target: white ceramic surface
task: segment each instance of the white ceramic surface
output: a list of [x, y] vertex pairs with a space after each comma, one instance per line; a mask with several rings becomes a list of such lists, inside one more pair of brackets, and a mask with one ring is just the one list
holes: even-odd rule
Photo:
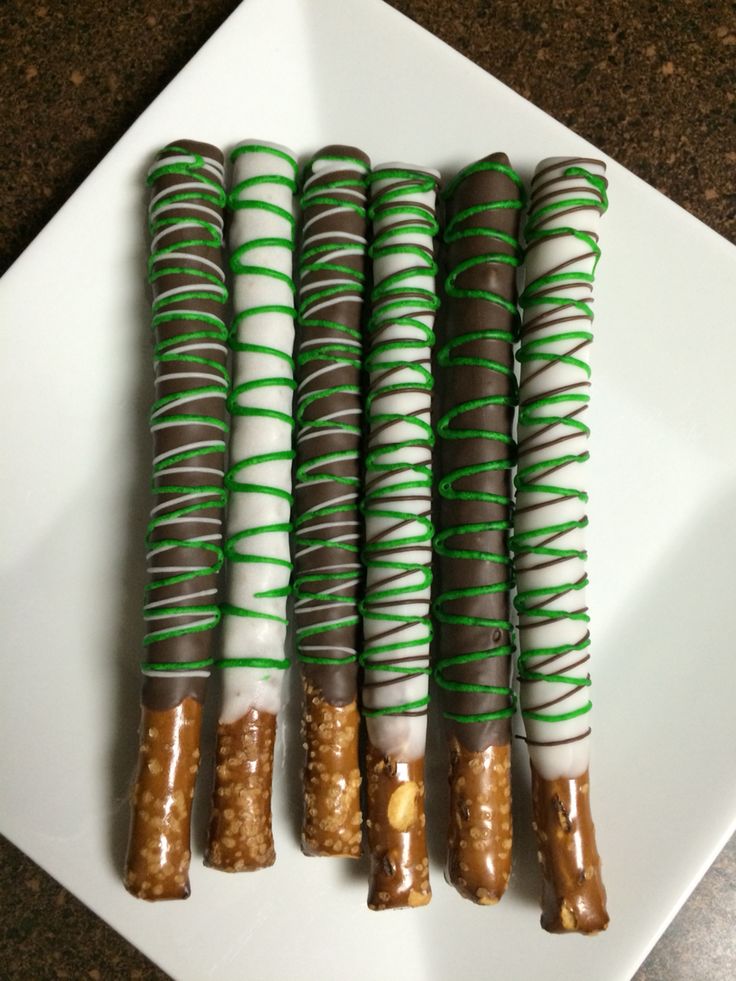
[[302, 858], [297, 843], [299, 744], [294, 693], [282, 735], [274, 806], [278, 861], [271, 870], [242, 877], [221, 875], [200, 865], [209, 773], [203, 775], [190, 900], [151, 907], [127, 896], [119, 882], [127, 818], [126, 789], [135, 759], [146, 489], [150, 458], [146, 419], [151, 392], [143, 180], [152, 152], [171, 139], [188, 136], [225, 145], [253, 136], [290, 144], [306, 155], [328, 141], [354, 142], [378, 160], [404, 158], [451, 170], [492, 150], [504, 149], [526, 179], [542, 156], [593, 151], [592, 147], [386, 6], [365, 0], [247, 0], [127, 133], [0, 282], [3, 502], [1, 535], [3, 676], [0, 691], [0, 830], [177, 979], [430, 979], [621, 979], [630, 976], [732, 831], [736, 816], [736, 729], [731, 631], [736, 479], [736, 445], [731, 432], [736, 335], [728, 288], [736, 273], [736, 252], [728, 243], [611, 161], [611, 206], [602, 226], [603, 253], [596, 293], [590, 551], [594, 691], [592, 791], [612, 921], [608, 933], [594, 939], [548, 936], [538, 927], [538, 877], [529, 826], [525, 752], [517, 752], [515, 872], [506, 899], [496, 908], [474, 908], [445, 885], [440, 868], [445, 819], [444, 752], [435, 722], [430, 748], [433, 901], [429, 907], [401, 914], [367, 912], [365, 866]]

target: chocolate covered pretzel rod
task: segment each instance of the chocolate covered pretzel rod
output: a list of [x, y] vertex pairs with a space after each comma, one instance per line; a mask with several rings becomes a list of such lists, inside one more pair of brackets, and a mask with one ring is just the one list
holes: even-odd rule
[[445, 233], [447, 266], [442, 341], [438, 356], [439, 530], [435, 538], [439, 585], [434, 607], [439, 629], [435, 677], [442, 690], [450, 759], [450, 812], [446, 877], [464, 897], [485, 905], [497, 902], [505, 891], [511, 868], [510, 718], [515, 707], [509, 683], [513, 644], [509, 592], [513, 583], [507, 538], [511, 524], [511, 469], [515, 460], [512, 430], [516, 393], [513, 365], [513, 345], [518, 322], [515, 279], [519, 258], [518, 228], [523, 189], [505, 154], [495, 153], [462, 170], [448, 188]]
[[262, 868], [275, 862], [271, 822], [271, 790], [276, 723], [282, 700], [284, 671], [289, 662], [285, 654], [286, 606], [291, 569], [289, 538], [292, 499], [291, 495], [294, 310], [293, 256], [296, 162], [290, 150], [270, 144], [246, 141], [231, 153], [234, 165], [230, 238], [235, 314], [231, 334], [234, 385], [229, 402], [233, 420], [229, 470], [225, 481], [230, 494], [225, 551], [228, 568], [228, 599], [223, 608], [223, 696], [217, 735], [217, 762], [206, 864], [231, 873]]
[[149, 417], [154, 447], [152, 491], [155, 496], [146, 538], [149, 577], [144, 612], [147, 627], [138, 769], [132, 796], [132, 818], [125, 874], [125, 887], [136, 897], [153, 900], [184, 898], [189, 895], [190, 815], [198, 764], [202, 704], [212, 661], [212, 634], [220, 616], [217, 600], [218, 574], [222, 564], [222, 523], [224, 459], [226, 441], [227, 351], [223, 306], [227, 299], [222, 259], [223, 203], [223, 154], [215, 147], [183, 139], [159, 152], [147, 178], [152, 190], [149, 211], [151, 242], [149, 275], [154, 297], [152, 318], [156, 397]]
[[360, 493], [362, 322], [367, 242], [367, 176], [370, 164], [364, 153], [352, 147], [328, 146], [314, 156], [305, 173], [302, 198], [303, 234], [301, 246], [297, 408], [297, 451], [295, 541], [295, 608], [304, 697], [302, 722], [305, 747], [302, 847], [306, 854], [357, 857], [361, 846], [360, 774], [358, 752], [359, 722], [357, 688], [358, 599], [362, 588]]
[[542, 926], [549, 931], [593, 933], [606, 928], [608, 917], [590, 807], [589, 781], [590, 641], [585, 591], [587, 585], [585, 541], [588, 461], [586, 416], [589, 402], [590, 372], [587, 353], [592, 337], [594, 275], [600, 255], [597, 227], [607, 204], [604, 163], [582, 158], [552, 158], [539, 163], [532, 184], [532, 198], [526, 226], [526, 286], [520, 301], [524, 314], [519, 360], [521, 365], [516, 512], [512, 545], [515, 555], [521, 652], [519, 658], [520, 696], [531, 762], [533, 811], [543, 877]]
[[425, 835], [424, 794], [424, 763], [431, 626], [429, 617], [432, 541], [431, 499], [432, 495], [431, 354], [434, 320], [438, 302], [435, 288], [436, 172], [403, 164], [387, 164], [376, 169], [370, 177], [373, 232], [373, 308], [369, 325], [370, 347], [366, 362], [369, 380], [365, 501], [367, 582], [363, 605], [364, 646], [361, 662], [365, 669], [363, 700], [368, 734], [366, 754], [367, 826], [372, 863], [368, 905], [373, 909], [426, 905], [431, 897]]

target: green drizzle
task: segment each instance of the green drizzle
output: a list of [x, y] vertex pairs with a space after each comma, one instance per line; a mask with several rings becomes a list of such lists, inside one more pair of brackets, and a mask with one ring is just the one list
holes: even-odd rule
[[[365, 237], [367, 178], [367, 163], [353, 156], [319, 153], [317, 159], [342, 165], [343, 170], [326, 172], [310, 182], [311, 168], [307, 171], [301, 202], [305, 223], [322, 208], [335, 213], [330, 226], [317, 217], [314, 222], [321, 232], [311, 246], [312, 236], [306, 226], [300, 262], [301, 300], [298, 313], [302, 339], [297, 360], [303, 389], [297, 403], [297, 430], [302, 438], [296, 477], [305, 506], [295, 521], [295, 554], [315, 549], [320, 557], [318, 573], [298, 561], [294, 585], [298, 656], [303, 663], [332, 665], [351, 664], [357, 659], [357, 650], [338, 656], [334, 652], [354, 643], [354, 630], [343, 636], [339, 633], [360, 623], [355, 594], [360, 584], [360, 546], [356, 532], [361, 481], [359, 471], [359, 443], [363, 429], [350, 408], [361, 398], [359, 376], [362, 365], [360, 318], [367, 277], [344, 258], [365, 255], [367, 244]], [[341, 300], [352, 300], [342, 320], [327, 315]], [[308, 652], [333, 647], [330, 657]], [[328, 284], [313, 289], [311, 283], [323, 276]], [[313, 622], [313, 611], [322, 605], [321, 620]], [[346, 379], [338, 384], [322, 384], [335, 376]], [[330, 557], [332, 548], [345, 557], [341, 561]], [[320, 526], [330, 525], [329, 538]], [[310, 641], [319, 636], [321, 642], [315, 647]], [[337, 615], [328, 612], [337, 606]]]
[[[269, 154], [288, 163], [293, 172], [293, 179], [276, 173], [250, 177], [235, 183], [228, 198], [228, 206], [233, 211], [248, 210], [273, 215], [286, 222], [289, 232], [287, 236], [267, 236], [249, 240], [232, 250], [230, 257], [230, 268], [233, 276], [261, 277], [285, 285], [293, 298], [295, 291], [293, 278], [277, 269], [254, 261], [250, 254], [260, 249], [279, 249], [294, 253], [295, 220], [291, 211], [269, 202], [266, 194], [253, 197], [253, 188], [284, 187], [294, 194], [296, 188], [297, 164], [291, 155], [275, 147], [263, 144], [247, 144], [235, 148], [231, 154], [231, 161], [250, 153]], [[293, 318], [296, 312], [293, 304], [260, 303], [236, 311], [229, 337], [230, 347], [235, 357], [269, 357], [284, 373], [252, 378], [233, 387], [228, 399], [228, 408], [233, 417], [251, 421], [245, 425], [256, 428], [270, 420], [292, 430], [295, 422], [290, 414], [262, 405], [251, 405], [253, 393], [261, 389], [295, 388], [293, 377], [294, 363], [290, 354], [267, 343], [268, 335], [264, 332], [262, 343], [245, 340], [241, 335], [250, 318], [264, 314], [277, 314]], [[279, 486], [268, 485], [247, 478], [253, 468], [265, 463], [292, 462], [295, 453], [291, 448], [257, 453], [242, 459], [233, 459], [224, 479], [234, 513], [239, 495], [274, 497], [286, 502], [290, 511], [293, 502], [292, 493]], [[246, 529], [232, 530], [231, 524], [224, 550], [228, 563], [281, 567], [291, 573], [292, 561], [269, 555], [267, 550], [252, 548], [251, 541], [261, 536], [288, 536], [291, 530], [291, 522], [262, 522]], [[214, 663], [221, 668], [240, 667], [283, 670], [289, 666], [289, 658], [225, 656]], [[232, 599], [221, 606], [223, 617], [244, 617], [287, 625], [286, 615], [271, 613], [252, 604], [244, 607]], [[284, 599], [291, 593], [288, 582], [285, 586], [253, 593], [255, 600]], [[261, 443], [266, 449], [268, 439]]]
[[[534, 444], [534, 453], [542, 458], [535, 463], [520, 462], [515, 482], [519, 502], [527, 495], [543, 496], [549, 504], [571, 499], [587, 503], [587, 492], [575, 485], [574, 477], [563, 477], [590, 458], [587, 450], [575, 454], [564, 451], [568, 439], [589, 435], [589, 428], [581, 417], [588, 410], [590, 366], [581, 353], [592, 341], [593, 310], [589, 302], [573, 299], [563, 291], [574, 284], [592, 285], [601, 253], [596, 236], [569, 225], [549, 229], [546, 224], [558, 214], [590, 209], [604, 214], [608, 204], [605, 179], [580, 166], [569, 166], [562, 172], [565, 178], [580, 178], [592, 188], [589, 197], [574, 193], [531, 209], [525, 232], [528, 251], [560, 238], [571, 238], [579, 243], [583, 252], [560, 268], [542, 274], [527, 284], [519, 302], [524, 312], [547, 307], [542, 313], [527, 317], [517, 358], [532, 374], [554, 364], [563, 364], [576, 371], [578, 380], [557, 391], [544, 391], [521, 402], [518, 425], [530, 434], [528, 439], [541, 438], [543, 442]], [[565, 621], [582, 625], [576, 640], [556, 646], [529, 646], [518, 655], [518, 674], [521, 682], [549, 682], [569, 686], [569, 693], [537, 707], [521, 709], [525, 718], [541, 722], [562, 722], [588, 713], [593, 705], [589, 699], [580, 708], [565, 710], [566, 699], [591, 683], [589, 674], [572, 673], [589, 660], [590, 637], [587, 628], [590, 618], [585, 608], [571, 611], [556, 608], [556, 601], [589, 585], [586, 573], [573, 582], [563, 573], [566, 561], [586, 562], [586, 550], [562, 547], [560, 542], [569, 532], [587, 527], [588, 519], [584, 515], [578, 519], [555, 521], [512, 535], [511, 545], [517, 562], [535, 560], [533, 568], [556, 564], [562, 572], [561, 581], [545, 588], [520, 588], [514, 601], [527, 637], [535, 622]], [[581, 656], [563, 672], [554, 673], [554, 663], [573, 652]], [[593, 257], [591, 273], [579, 269], [581, 261]]]
[[[369, 178], [371, 184], [390, 178], [396, 182], [374, 192], [369, 214], [372, 219], [396, 219], [375, 236], [369, 252], [375, 263], [397, 254], [412, 256], [415, 263], [378, 281], [372, 292], [373, 310], [367, 328], [372, 343], [365, 363], [372, 380], [366, 406], [370, 433], [376, 434], [399, 425], [411, 427], [414, 436], [401, 440], [371, 440], [366, 457], [366, 489], [362, 506], [368, 528], [387, 525], [388, 531], [368, 537], [363, 554], [370, 578], [360, 610], [366, 624], [375, 623], [381, 631], [366, 641], [359, 661], [366, 671], [365, 688], [375, 687], [371, 672], [396, 673], [397, 683], [431, 673], [428, 663], [428, 650], [433, 634], [428, 607], [426, 615], [399, 612], [401, 605], [423, 606], [422, 592], [429, 589], [432, 579], [431, 562], [402, 560], [405, 550], [425, 548], [430, 555], [432, 538], [431, 501], [432, 477], [431, 456], [434, 439], [431, 425], [415, 416], [375, 409], [375, 404], [392, 393], [419, 394], [430, 404], [433, 382], [431, 371], [420, 362], [428, 359], [435, 338], [431, 324], [439, 304], [434, 285], [437, 268], [431, 243], [438, 230], [434, 208], [419, 202], [410, 203], [407, 198], [436, 191], [436, 177], [420, 171], [399, 168], [375, 171]], [[423, 713], [429, 700], [429, 696], [362, 711], [366, 717]], [[427, 242], [425, 247], [396, 239], [420, 237]], [[401, 638], [411, 626], [421, 632], [411, 640]], [[391, 380], [400, 371], [411, 377], [398, 384]], [[427, 515], [416, 514], [417, 506], [427, 502]], [[414, 534], [401, 531], [408, 524], [418, 529]], [[426, 287], [415, 285], [416, 278], [428, 280]], [[407, 504], [407, 511], [395, 506], [398, 501]]]
[[[435, 678], [439, 686], [450, 692], [500, 696], [507, 701], [506, 707], [493, 711], [472, 713], [444, 712], [446, 718], [463, 723], [484, 722], [511, 717], [515, 706], [514, 694], [510, 686], [458, 682], [449, 677], [452, 670], [464, 664], [483, 662], [510, 656], [514, 650], [513, 627], [510, 620], [449, 612], [449, 608], [480, 597], [510, 592], [514, 583], [510, 560], [507, 553], [452, 544], [455, 539], [473, 540], [473, 536], [492, 531], [509, 532], [512, 501], [508, 495], [475, 489], [484, 483], [484, 475], [510, 470], [514, 464], [514, 443], [508, 433], [463, 424], [463, 418], [490, 406], [515, 406], [517, 399], [516, 385], [513, 371], [499, 361], [464, 354], [465, 346], [486, 341], [498, 341], [513, 345], [519, 320], [516, 305], [494, 291], [458, 286], [458, 280], [464, 272], [477, 266], [501, 264], [517, 267], [520, 261], [520, 247], [517, 239], [497, 229], [479, 226], [482, 216], [501, 210], [520, 210], [523, 206], [523, 184], [514, 169], [494, 161], [480, 161], [461, 170], [444, 194], [451, 199], [465, 180], [476, 174], [490, 171], [505, 175], [518, 189], [518, 196], [505, 200], [483, 202], [456, 212], [445, 229], [444, 240], [447, 247], [459, 241], [476, 240], [480, 249], [488, 241], [487, 250], [457, 263], [450, 269], [445, 282], [446, 296], [461, 300], [481, 300], [513, 316], [513, 330], [502, 330], [489, 327], [465, 332], [448, 340], [439, 350], [438, 365], [453, 371], [449, 379], [453, 391], [462, 392], [462, 367], [470, 367], [503, 376], [509, 395], [494, 395], [460, 401], [440, 418], [437, 428], [440, 439], [466, 441], [488, 440], [504, 444], [507, 449], [503, 459], [458, 467], [443, 476], [438, 483], [439, 494], [445, 500], [495, 504], [507, 510], [509, 516], [499, 520], [449, 525], [435, 536], [434, 551], [445, 560], [458, 560], [465, 563], [489, 562], [507, 567], [506, 577], [502, 582], [442, 591], [434, 601], [434, 614], [441, 624], [467, 626], [508, 635], [508, 642], [471, 652], [443, 657], [436, 662]], [[493, 251], [494, 242], [504, 243], [512, 253]], [[472, 489], [459, 490], [460, 481], [468, 487], [468, 477], [475, 483]]]
[[[223, 564], [223, 551], [215, 536], [192, 532], [192, 526], [219, 528], [227, 494], [214, 478], [223, 455], [228, 426], [223, 417], [204, 410], [214, 397], [224, 399], [229, 385], [225, 344], [228, 330], [219, 314], [228, 296], [221, 267], [223, 188], [218, 165], [186, 147], [168, 146], [160, 152], [147, 177], [153, 191], [149, 213], [149, 231], [152, 241], [147, 275], [154, 290], [152, 329], [155, 335], [154, 358], [157, 382], [167, 391], [154, 401], [149, 418], [158, 452], [158, 431], [175, 432], [180, 448], [160, 453], [154, 463], [152, 491], [157, 501], [147, 527], [146, 540], [151, 578], [145, 589], [144, 619], [148, 625], [146, 646], [213, 629], [221, 619], [218, 604], [201, 600], [215, 594], [216, 576]], [[213, 661], [208, 657], [186, 662], [152, 659], [142, 663], [146, 673], [190, 673], [207, 669]], [[179, 287], [166, 282], [171, 276], [184, 281]], [[180, 472], [199, 475], [185, 479], [177, 479]], [[201, 582], [193, 592], [187, 584]], [[160, 188], [161, 178], [167, 178], [167, 186]], [[165, 589], [166, 600], [156, 598]], [[203, 439], [202, 430], [212, 434]]]

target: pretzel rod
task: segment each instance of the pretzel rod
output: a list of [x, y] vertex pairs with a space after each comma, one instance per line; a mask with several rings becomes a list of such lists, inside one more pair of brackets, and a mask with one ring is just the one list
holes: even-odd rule
[[526, 286], [520, 301], [525, 314], [518, 357], [521, 367], [516, 511], [512, 544], [515, 560], [521, 653], [519, 659], [520, 696], [531, 762], [533, 811], [543, 877], [542, 926], [552, 932], [594, 933], [607, 927], [606, 901], [590, 808], [589, 781], [590, 641], [585, 591], [587, 585], [585, 536], [587, 495], [588, 429], [585, 419], [589, 402], [590, 370], [587, 359], [592, 337], [594, 275], [600, 255], [598, 232], [600, 218], [607, 206], [604, 163], [582, 158], [552, 158], [539, 163], [532, 184], [532, 198], [526, 226]]
[[186, 898], [189, 894], [190, 828], [191, 806], [199, 760], [201, 711], [212, 660], [212, 633], [220, 618], [217, 602], [218, 574], [222, 564], [222, 519], [225, 440], [228, 428], [225, 408], [228, 386], [226, 336], [223, 309], [227, 296], [222, 258], [223, 207], [225, 202], [223, 157], [218, 148], [184, 139], [159, 151], [149, 173], [151, 254], [148, 273], [153, 291], [152, 319], [156, 397], [149, 417], [153, 441], [153, 504], [146, 537], [149, 579], [144, 610], [146, 625], [139, 763], [132, 795], [132, 815], [124, 885], [136, 897], [152, 900]]
[[431, 898], [425, 836], [424, 793], [424, 763], [431, 626], [429, 617], [432, 541], [431, 499], [432, 495], [431, 354], [435, 313], [438, 303], [435, 286], [436, 189], [439, 175], [434, 171], [401, 164], [385, 164], [370, 175], [373, 231], [373, 308], [369, 324], [370, 348], [366, 362], [369, 380], [365, 500], [367, 581], [363, 605], [364, 646], [361, 662], [365, 669], [363, 700], [367, 724], [366, 776], [367, 782], [367, 826], [372, 863], [368, 903], [372, 910], [425, 905]]
[[295, 608], [304, 697], [302, 726], [305, 749], [302, 848], [309, 855], [358, 857], [361, 844], [360, 774], [358, 750], [357, 664], [358, 600], [362, 587], [360, 495], [362, 320], [367, 242], [366, 179], [370, 164], [364, 153], [352, 147], [327, 146], [312, 159], [305, 173], [302, 200], [303, 228], [300, 261], [300, 295], [296, 401], [297, 445], [295, 544]]
[[517, 394], [513, 366], [513, 345], [518, 324], [515, 278], [519, 259], [518, 228], [523, 189], [505, 154], [495, 153], [463, 169], [448, 188], [445, 233], [447, 268], [442, 344], [438, 353], [439, 531], [435, 538], [439, 582], [434, 611], [439, 626], [435, 675], [442, 692], [450, 759], [450, 813], [446, 877], [465, 898], [484, 905], [496, 903], [505, 891], [511, 868], [510, 718], [514, 710], [513, 692], [509, 685], [513, 642], [509, 593], [513, 580], [507, 539], [511, 524], [511, 469], [515, 460], [512, 427]]
[[233, 188], [229, 201], [232, 212], [230, 237], [235, 317], [230, 336], [233, 359], [234, 386], [228, 402], [233, 419], [230, 464], [225, 481], [230, 494], [225, 551], [229, 572], [228, 600], [223, 607], [223, 697], [217, 735], [217, 761], [206, 865], [233, 873], [267, 867], [275, 861], [271, 821], [271, 788], [277, 715], [282, 705], [284, 669], [290, 664], [285, 654], [286, 606], [291, 569], [289, 538], [291, 513], [292, 419], [294, 316], [293, 249], [296, 164], [293, 154], [280, 146], [249, 141], [233, 150]]

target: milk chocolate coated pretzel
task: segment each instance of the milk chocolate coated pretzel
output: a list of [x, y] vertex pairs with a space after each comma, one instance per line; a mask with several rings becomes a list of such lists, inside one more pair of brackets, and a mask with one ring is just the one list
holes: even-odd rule
[[445, 233], [447, 273], [438, 358], [438, 474], [439, 520], [435, 543], [438, 578], [435, 611], [438, 628], [436, 678], [442, 690], [450, 759], [451, 795], [446, 876], [464, 897], [483, 905], [497, 902], [505, 891], [511, 868], [510, 720], [514, 706], [509, 680], [513, 644], [509, 594], [513, 581], [507, 540], [511, 523], [511, 468], [515, 460], [512, 430], [516, 393], [513, 365], [513, 345], [518, 322], [515, 279], [519, 258], [518, 228], [523, 189], [505, 154], [495, 153], [462, 170], [448, 188]]
[[219, 620], [218, 575], [222, 562], [222, 525], [224, 458], [226, 441], [227, 351], [223, 307], [227, 298], [222, 259], [223, 205], [223, 155], [215, 147], [184, 139], [160, 151], [149, 173], [151, 254], [148, 272], [154, 295], [152, 325], [154, 335], [155, 399], [150, 416], [154, 448], [152, 491], [155, 497], [147, 533], [149, 583], [146, 589], [145, 618], [147, 624], [139, 763], [132, 795], [132, 817], [125, 875], [125, 887], [135, 896], [149, 900], [185, 898], [189, 894], [190, 828], [191, 806], [200, 753], [199, 744], [202, 704], [212, 661], [212, 634]]
[[295, 539], [295, 609], [304, 698], [302, 724], [305, 749], [302, 848], [309, 855], [358, 857], [361, 843], [360, 774], [358, 752], [359, 718], [357, 703], [358, 602], [362, 587], [362, 518], [359, 512], [361, 480], [362, 399], [361, 394], [363, 300], [366, 286], [368, 157], [353, 147], [325, 146], [308, 164], [303, 185], [296, 410], [297, 452]]

